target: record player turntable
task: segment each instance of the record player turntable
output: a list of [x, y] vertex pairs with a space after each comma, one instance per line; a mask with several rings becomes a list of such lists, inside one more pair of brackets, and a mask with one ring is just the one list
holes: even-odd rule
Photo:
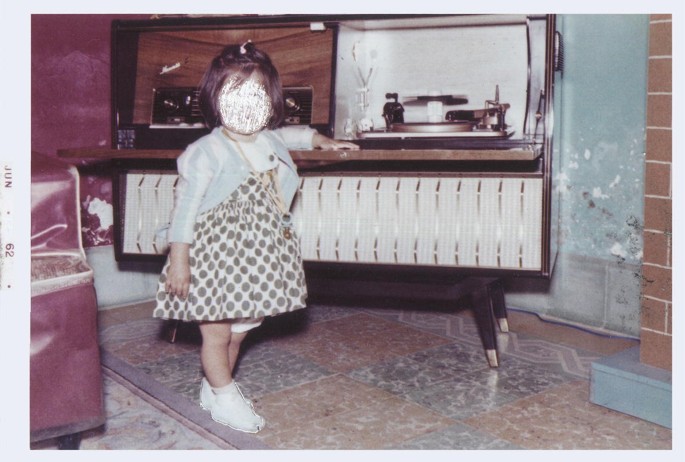
[[[485, 101], [485, 108], [475, 109], [449, 110], [443, 117], [442, 112], [443, 105], [462, 105], [468, 103], [468, 97], [461, 95], [447, 95], [437, 94], [421, 95], [407, 100], [402, 104], [406, 106], [413, 105], [426, 105], [427, 121], [411, 122], [406, 122], [386, 113], [385, 109], [390, 108], [397, 113], [399, 103], [385, 106], [383, 116], [386, 121], [385, 129], [361, 133], [360, 137], [368, 139], [379, 138], [421, 138], [444, 137], [478, 137], [507, 138], [513, 134], [505, 121], [506, 112], [510, 105], [499, 101], [499, 86], [496, 86], [494, 99]], [[396, 92], [385, 96], [392, 95], [397, 102]], [[436, 108], [439, 114], [436, 118]]]

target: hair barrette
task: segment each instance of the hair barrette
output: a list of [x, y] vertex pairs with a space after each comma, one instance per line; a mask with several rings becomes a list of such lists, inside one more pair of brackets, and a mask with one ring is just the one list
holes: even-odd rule
[[246, 48], [248, 44], [252, 43], [252, 41], [251, 40], [247, 40], [247, 41], [243, 43], [240, 47], [240, 54], [244, 54], [247, 52], [247, 48]]

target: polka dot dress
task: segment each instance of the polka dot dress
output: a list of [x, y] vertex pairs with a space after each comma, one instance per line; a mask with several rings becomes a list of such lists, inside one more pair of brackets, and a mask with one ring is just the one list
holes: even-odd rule
[[170, 261], [165, 264], [160, 277], [155, 308], [153, 316], [161, 318], [188, 321], [216, 321], [226, 319], [242, 319], [269, 316], [304, 308], [307, 294], [298, 239], [294, 231], [291, 239], [284, 239], [280, 225], [280, 214], [269, 197], [263, 183], [252, 173], [239, 188], [221, 204], [199, 216], [195, 225], [195, 238], [190, 250], [191, 287], [186, 301], [168, 294], [163, 290]]

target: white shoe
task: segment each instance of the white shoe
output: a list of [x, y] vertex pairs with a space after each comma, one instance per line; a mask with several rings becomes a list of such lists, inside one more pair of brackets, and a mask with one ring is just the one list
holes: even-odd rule
[[[201, 389], [200, 404], [202, 408], [206, 410], [210, 410], [211, 404], [213, 403], [215, 394], [212, 391], [211, 387], [208, 382], [206, 378], [202, 379]], [[247, 404], [254, 410], [253, 402], [245, 397], [240, 389], [238, 389], [241, 393], [246, 404]], [[237, 388], [237, 382], [236, 385]]]
[[251, 403], [245, 399], [235, 381], [231, 382], [229, 391], [227, 393], [215, 394], [205, 377], [202, 381], [200, 395], [200, 406], [204, 409], [210, 411], [212, 419], [235, 430], [251, 433], [256, 433], [263, 429], [265, 425], [264, 419], [255, 412]]

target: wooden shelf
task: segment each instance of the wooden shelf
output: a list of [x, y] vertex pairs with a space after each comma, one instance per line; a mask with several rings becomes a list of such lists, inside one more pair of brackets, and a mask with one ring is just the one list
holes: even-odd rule
[[[445, 149], [409, 150], [363, 149], [357, 151], [345, 150], [320, 150], [296, 150], [290, 151], [292, 157], [295, 162], [315, 162], [319, 164], [334, 163], [353, 161], [531, 161], [536, 159], [540, 154], [539, 150], [517, 149], [467, 149], [449, 150]], [[119, 150], [104, 148], [59, 149], [58, 156], [67, 159], [175, 159], [184, 151], [180, 150]]]
[[366, 161], [528, 161], [535, 160], [539, 155], [539, 151], [529, 150], [500, 150], [476, 149], [468, 150], [460, 149], [456, 150], [438, 149], [421, 150], [417, 149], [407, 150], [369, 149], [363, 149], [356, 151], [337, 150], [329, 151], [319, 150], [297, 151], [290, 151], [291, 155], [295, 161]]
[[79, 148], [75, 149], [63, 149], [57, 151], [58, 157], [68, 159], [98, 159], [102, 160], [115, 159], [175, 159], [184, 151], [180, 150], [139, 150], [135, 149], [125, 150], [119, 150], [108, 148]]

